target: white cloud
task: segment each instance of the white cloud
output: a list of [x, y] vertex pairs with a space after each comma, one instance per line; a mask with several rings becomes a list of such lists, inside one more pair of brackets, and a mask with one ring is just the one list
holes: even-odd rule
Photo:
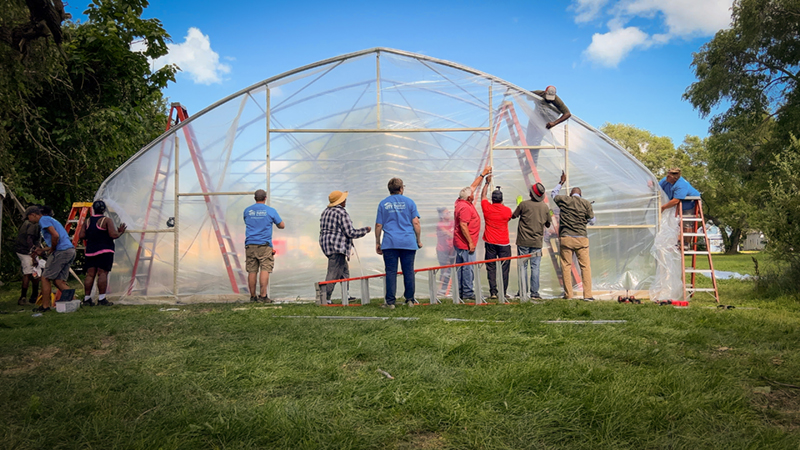
[[609, 0], [576, 0], [570, 8], [576, 12], [575, 22], [579, 23], [592, 21], [598, 17], [602, 8], [607, 4]]
[[635, 27], [628, 27], [626, 28], [619, 28], [603, 34], [597, 33], [593, 35], [592, 42], [584, 52], [587, 57], [594, 62], [600, 65], [608, 67], [615, 67], [633, 50], [639, 48], [646, 48], [653, 45], [647, 34]]
[[[223, 75], [230, 73], [231, 68], [228, 64], [220, 63], [220, 55], [211, 49], [209, 36], [203, 34], [198, 28], [190, 27], [183, 43], [175, 44], [168, 44], [169, 53], [152, 61], [155, 71], [168, 64], [175, 64], [185, 73], [189, 75], [195, 83], [208, 85], [221, 82]], [[130, 48], [135, 51], [136, 43], [135, 41]], [[139, 48], [145, 44], [141, 43]], [[225, 59], [232, 60], [227, 57]]]
[[[672, 40], [709, 36], [730, 26], [732, 0], [613, 0], [574, 0], [570, 7], [575, 13], [575, 23], [599, 21], [604, 12], [611, 17], [606, 22], [609, 32], [594, 34], [590, 45], [584, 53], [586, 57], [603, 66], [614, 67], [634, 49], [668, 44]], [[641, 28], [652, 28], [660, 31], [649, 35]], [[633, 19], [637, 19], [637, 27], [627, 26]]]

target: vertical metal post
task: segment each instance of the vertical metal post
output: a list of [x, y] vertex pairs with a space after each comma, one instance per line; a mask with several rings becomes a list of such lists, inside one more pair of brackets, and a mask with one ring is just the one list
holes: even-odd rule
[[383, 279], [384, 281], [383, 286], [384, 300], [384, 304], [386, 301], [388, 291], [387, 284], [387, 277], [388, 276], [384, 275]]
[[428, 271], [428, 284], [430, 303], [431, 305], [439, 303], [437, 296], [436, 287], [436, 270]]
[[341, 282], [340, 284], [341, 288], [342, 300], [342, 305], [345, 306], [349, 306], [349, 295], [348, 282]]
[[452, 287], [452, 300], [454, 304], [459, 304], [463, 303], [460, 297], [460, 278], [458, 272], [459, 267], [453, 267], [449, 269], [453, 272], [451, 273]]
[[480, 268], [480, 264], [473, 264], [470, 268], [474, 273], [474, 289], [475, 301], [476, 305], [480, 304], [485, 303], [484, 299], [482, 295], [482, 286]]
[[568, 120], [564, 125], [565, 140], [564, 144], [565, 150], [565, 167], [564, 172], [567, 178], [566, 182], [567, 186], [563, 186], [565, 187], [569, 193], [569, 187], [571, 180], [569, 177], [569, 129], [568, 131], [569, 124]]
[[[174, 136], [175, 140], [174, 188], [174, 234], [173, 289], [173, 294], [177, 301], [178, 293], [178, 279], [180, 251], [180, 235], [179, 196], [180, 189], [179, 176], [180, 159], [179, 156], [179, 144], [180, 140], [176, 131]], [[153, 258], [150, 263], [152, 265], [155, 261], [155, 253], [149, 256]], [[151, 281], [148, 276], [148, 283]]]
[[362, 279], [361, 282], [361, 303], [362, 305], [366, 305], [370, 303], [369, 283], [369, 279]]
[[271, 116], [270, 103], [271, 99], [269, 85], [266, 88], [266, 153], [265, 157], [266, 167], [266, 186], [267, 195], [266, 204], [271, 206], [271, 172], [270, 149], [270, 114]]
[[377, 97], [376, 104], [377, 124], [376, 126], [379, 130], [381, 127], [381, 87], [380, 64], [380, 52], [376, 52], [376, 93]]
[[528, 261], [529, 263], [529, 258], [523, 258], [517, 259], [518, 278], [518, 282], [520, 295], [520, 303], [526, 302], [530, 300], [528, 292], [529, 288], [528, 284], [529, 282], [525, 268], [525, 262]]
[[499, 297], [498, 298], [498, 303], [507, 303], [505, 295], [507, 294], [504, 283], [502, 264], [505, 263], [501, 261], [497, 261], [494, 263], [496, 266], [496, 281], [498, 288]]
[[[493, 159], [494, 141], [493, 137], [494, 133], [493, 118], [493, 84], [490, 80], [489, 91], [489, 120], [488, 124], [490, 128], [488, 137], [489, 141], [489, 165], [493, 168]], [[494, 183], [492, 183], [492, 188], [494, 187]], [[484, 170], [481, 167], [480, 170]]]
[[323, 286], [320, 286], [319, 282], [315, 282], [315, 287], [316, 301], [317, 305], [321, 305], [325, 304], [325, 295], [322, 291], [327, 289]]

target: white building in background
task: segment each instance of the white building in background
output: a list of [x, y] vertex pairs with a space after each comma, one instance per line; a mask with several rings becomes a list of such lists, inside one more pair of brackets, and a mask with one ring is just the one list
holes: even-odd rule
[[757, 251], [764, 250], [766, 246], [767, 241], [763, 233], [757, 230], [748, 231], [745, 239], [742, 245], [742, 250], [747, 251]]

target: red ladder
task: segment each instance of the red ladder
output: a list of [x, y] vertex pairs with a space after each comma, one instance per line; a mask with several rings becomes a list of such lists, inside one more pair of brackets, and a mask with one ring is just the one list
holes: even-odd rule
[[[214, 231], [221, 251], [233, 292], [237, 294], [247, 285], [247, 276], [243, 270], [222, 209], [214, 196], [206, 195], [204, 197]], [[147, 295], [156, 247], [157, 236], [147, 237], [143, 231], [140, 236], [136, 257], [128, 290], [128, 296], [137, 291]], [[171, 145], [167, 151], [166, 141], [162, 141], [159, 159], [150, 196], [147, 210], [145, 214], [144, 229], [148, 226], [151, 212], [156, 209], [160, 221], [173, 157]], [[183, 129], [202, 192], [210, 193], [209, 187], [213, 185], [209, 175], [201, 152], [197, 150], [197, 140], [189, 123]], [[188, 119], [188, 111], [179, 103], [172, 103], [166, 130]]]
[[80, 234], [79, 230], [86, 224], [86, 218], [92, 214], [92, 202], [77, 202], [73, 203], [65, 226], [65, 230], [70, 237], [73, 245], [77, 249], [82, 249], [83, 247], [80, 243]]

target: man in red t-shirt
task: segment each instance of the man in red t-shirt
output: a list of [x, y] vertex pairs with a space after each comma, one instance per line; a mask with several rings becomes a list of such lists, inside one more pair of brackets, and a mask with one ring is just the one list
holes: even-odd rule
[[[453, 243], [456, 255], [456, 264], [476, 261], [475, 251], [480, 231], [480, 218], [473, 203], [472, 187], [468, 186], [462, 189], [459, 194], [459, 198], [456, 202], [454, 217], [455, 222]], [[473, 288], [474, 274], [474, 269], [472, 265], [457, 267], [460, 287], [459, 291], [461, 299], [474, 300], [476, 295]]]
[[[512, 215], [512, 210], [503, 204], [503, 195], [498, 186], [491, 196], [492, 202], [487, 201], [487, 192], [491, 182], [492, 176], [488, 175], [485, 180], [481, 195], [481, 203], [485, 224], [484, 238], [485, 244], [485, 260], [498, 258], [511, 257], [511, 252], [508, 225]], [[496, 262], [487, 263], [487, 269], [490, 292], [490, 299], [498, 299]], [[503, 295], [510, 299], [507, 293], [509, 278], [510, 260], [502, 261], [503, 289]]]

